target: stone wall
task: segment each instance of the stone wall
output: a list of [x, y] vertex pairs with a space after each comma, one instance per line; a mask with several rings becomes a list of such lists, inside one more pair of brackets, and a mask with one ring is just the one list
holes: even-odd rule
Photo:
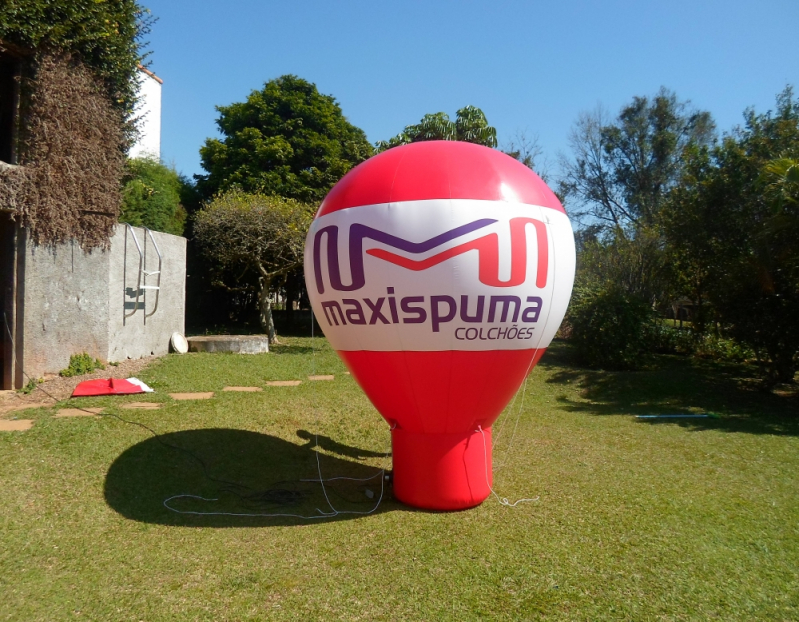
[[[134, 314], [139, 268], [139, 254], [130, 231], [123, 225], [117, 225], [109, 250], [86, 253], [75, 243], [62, 244], [54, 248], [36, 247], [22, 235], [19, 243], [21, 267], [17, 272], [17, 340], [21, 343], [22, 361], [17, 361], [31, 378], [57, 372], [66, 367], [72, 354], [85, 352], [104, 361], [113, 361], [168, 353], [170, 335], [176, 331], [184, 333], [185, 308], [186, 238], [155, 232], [153, 237], [163, 257], [161, 280], [156, 309], [156, 290], [139, 290], [139, 304]], [[147, 259], [143, 269], [151, 272], [158, 271], [158, 260], [153, 243], [142, 228], [132, 228]], [[142, 277], [142, 285], [157, 285], [158, 276]], [[20, 385], [20, 373], [14, 383]]]
[[[165, 354], [168, 350], [170, 338], [173, 332], [185, 333], [186, 238], [153, 231], [153, 238], [162, 256], [160, 291], [144, 289], [139, 291], [139, 303], [136, 309], [136, 292], [139, 267], [139, 255], [131, 234], [124, 226], [119, 226], [112, 241], [110, 257], [110, 274], [107, 282], [110, 312], [108, 327], [109, 331], [107, 359], [113, 361], [144, 356]], [[142, 250], [142, 254], [146, 260], [143, 264], [144, 271], [153, 272], [158, 270], [158, 258], [151, 240], [141, 228], [133, 227]], [[154, 286], [158, 284], [158, 276], [142, 277], [141, 285]]]

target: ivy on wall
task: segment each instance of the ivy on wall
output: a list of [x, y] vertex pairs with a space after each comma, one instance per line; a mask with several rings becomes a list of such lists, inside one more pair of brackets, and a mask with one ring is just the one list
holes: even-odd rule
[[51, 245], [75, 239], [86, 250], [107, 246], [120, 212], [120, 189], [124, 171], [125, 151], [135, 137], [134, 109], [136, 102], [138, 67], [142, 60], [143, 37], [148, 33], [153, 18], [134, 0], [1, 0], [0, 5], [0, 50], [21, 61], [17, 150], [19, 167], [0, 170], [0, 207], [11, 210], [35, 243]]
[[134, 0], [3, 0], [0, 4], [0, 42], [10, 44], [19, 49], [48, 53], [68, 53], [84, 64], [103, 85], [110, 102], [128, 118], [132, 116], [136, 95], [136, 68], [142, 60], [143, 39], [149, 31], [152, 20], [149, 13]]
[[0, 205], [11, 208], [36, 244], [55, 244], [75, 239], [84, 249], [107, 246], [119, 214], [120, 200], [120, 182], [124, 169], [124, 152], [119, 148], [123, 135], [121, 113], [110, 105], [92, 75], [84, 65], [67, 57], [45, 56], [39, 61], [35, 79], [31, 79], [27, 85], [29, 100], [20, 166], [0, 172]]

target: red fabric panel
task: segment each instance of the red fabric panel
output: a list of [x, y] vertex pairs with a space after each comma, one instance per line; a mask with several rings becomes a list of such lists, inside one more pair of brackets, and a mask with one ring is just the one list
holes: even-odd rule
[[78, 384], [73, 392], [72, 397], [112, 395], [119, 395], [144, 393], [144, 390], [139, 386], [122, 379], [99, 379], [95, 380], [84, 381]]
[[394, 496], [404, 503], [417, 507], [435, 510], [458, 510], [473, 507], [484, 501], [490, 494], [489, 484], [492, 480], [491, 465], [491, 429], [484, 430], [485, 440], [480, 432], [449, 434], [416, 434], [397, 428], [392, 433], [393, 479]]
[[321, 205], [317, 217], [339, 210], [364, 205], [430, 199], [467, 199], [516, 202], [547, 207], [566, 213], [558, 199], [545, 183], [531, 170], [513, 158], [499, 151], [470, 143], [451, 141], [427, 141], [393, 148], [371, 158], [353, 169], [334, 186]]
[[538, 361], [546, 349], [534, 350], [474, 351], [387, 351], [339, 351], [340, 355], [359, 384], [380, 413], [392, 426], [396, 423], [401, 428], [409, 432], [442, 434], [472, 432], [479, 425], [485, 428], [490, 427], [524, 381], [526, 374]]

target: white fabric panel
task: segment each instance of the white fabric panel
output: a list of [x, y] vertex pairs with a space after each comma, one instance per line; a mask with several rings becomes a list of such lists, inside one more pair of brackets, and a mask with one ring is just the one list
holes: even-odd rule
[[[548, 346], [564, 316], [570, 298], [575, 268], [575, 252], [572, 228], [566, 215], [550, 208], [505, 202], [442, 199], [363, 206], [336, 211], [316, 219], [308, 235], [305, 252], [306, 284], [317, 319], [335, 350], [400, 351], [531, 349]], [[543, 224], [546, 230], [548, 265], [545, 287], [536, 287], [538, 256], [536, 225], [524, 225], [527, 255], [523, 282], [509, 286], [480, 282], [480, 264], [492, 254], [472, 249], [419, 271], [368, 254], [368, 250], [386, 251], [406, 260], [420, 261], [478, 240], [490, 245], [495, 235], [498, 242], [498, 267], [493, 270], [493, 280], [508, 281], [511, 276], [512, 251], [518, 258], [521, 248], [511, 249], [511, 222], [512, 218], [531, 218]], [[313, 258], [318, 231], [331, 226], [337, 227], [340, 279], [344, 288], [352, 285], [355, 276], [348, 246], [352, 225], [364, 225], [411, 243], [419, 243], [485, 218], [497, 221], [475, 229], [418, 253], [401, 249], [395, 244], [365, 237], [362, 246], [364, 284], [353, 291], [334, 290], [327, 253], [331, 235], [323, 235], [318, 241], [323, 292], [319, 292]], [[461, 318], [462, 296], [468, 296], [467, 314], [474, 317], [480, 295], [483, 299], [482, 321], [468, 322]], [[341, 314], [350, 311], [352, 320], [361, 321], [356, 307], [361, 306], [366, 324], [343, 322]], [[421, 307], [427, 315], [423, 323], [409, 323], [420, 314], [409, 309]], [[527, 302], [528, 297], [541, 298], [540, 312], [535, 321], [523, 321], [535, 317], [536, 302]], [[369, 303], [378, 308], [388, 325], [369, 309]], [[494, 321], [488, 319], [494, 296]], [[455, 304], [455, 315], [450, 320], [452, 300]], [[501, 320], [503, 307], [507, 310], [505, 322]], [[497, 297], [512, 297], [507, 302]]]

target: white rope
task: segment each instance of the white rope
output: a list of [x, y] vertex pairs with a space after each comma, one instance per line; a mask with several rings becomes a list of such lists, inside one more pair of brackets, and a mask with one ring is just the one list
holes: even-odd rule
[[[512, 435], [507, 447], [504, 452], [504, 459], [501, 464], [491, 469], [495, 472], [498, 471], [506, 466], [510, 459], [510, 452], [513, 446], [521, 414], [523, 410], [526, 396], [526, 389], [530, 374], [534, 365], [535, 354], [529, 364], [525, 374], [525, 378], [522, 387], [522, 396], [516, 416]], [[508, 417], [512, 412], [512, 410], [518, 396], [519, 392], [517, 391], [509, 409], [509, 414], [503, 420], [502, 426], [499, 431], [496, 438], [493, 439], [492, 446], [492, 451], [496, 448]]]
[[526, 502], [539, 501], [540, 496], [533, 498], [522, 498], [513, 503], [510, 502], [507, 498], [499, 496], [494, 490], [489, 482], [487, 447], [486, 443], [485, 434], [481, 426], [478, 426], [477, 431], [481, 433], [483, 442], [484, 452], [484, 460], [486, 484], [491, 492], [497, 499], [500, 504], [509, 507], [515, 507], [521, 503]]
[[[175, 499], [184, 498], [189, 498], [213, 502], [220, 500], [217, 498], [207, 498], [196, 495], [188, 494], [180, 494], [170, 497], [163, 502], [164, 507], [175, 513], [205, 516], [262, 517], [278, 517], [297, 518], [305, 520], [311, 520], [323, 518], [331, 518], [340, 515], [350, 514], [361, 515], [366, 515], [371, 514], [377, 510], [382, 501], [385, 486], [384, 485], [385, 477], [381, 477], [381, 490], [380, 495], [375, 505], [371, 510], [365, 511], [339, 511], [331, 507], [334, 512], [325, 512], [318, 508], [316, 509], [319, 515], [308, 516], [288, 513], [244, 513], [224, 512], [190, 511], [180, 510], [170, 506], [169, 502]], [[379, 475], [383, 476], [386, 470], [381, 470], [381, 472], [367, 479], [373, 479]], [[356, 479], [354, 478], [341, 478], [332, 478], [333, 479]], [[300, 480], [303, 481], [316, 481], [314, 480]]]
[[[220, 500], [216, 498], [207, 498], [190, 494], [179, 494], [170, 497], [163, 502], [164, 507], [175, 513], [205, 516], [264, 517], [275, 517], [298, 518], [304, 520], [313, 520], [323, 518], [331, 518], [341, 515], [368, 515], [374, 513], [381, 504], [385, 490], [385, 468], [373, 475], [365, 478], [354, 478], [341, 476], [325, 479], [322, 475], [320, 459], [320, 448], [318, 438], [318, 431], [314, 435], [315, 441], [314, 452], [316, 456], [318, 479], [302, 479], [298, 481], [320, 483], [324, 497], [331, 511], [327, 512], [317, 507], [318, 515], [309, 516], [289, 513], [247, 513], [225, 512], [187, 511], [177, 509], [169, 505], [170, 501], [182, 498], [190, 498], [208, 502], [214, 502]], [[375, 506], [367, 511], [343, 510], [337, 510], [332, 503], [328, 495], [325, 483], [338, 480], [363, 481], [369, 481], [379, 476], [381, 483], [381, 491]], [[316, 376], [316, 355], [314, 323], [314, 316], [312, 310], [311, 315], [312, 356], [312, 376]], [[314, 382], [312, 393], [312, 400], [314, 404], [315, 428], [318, 429], [318, 413], [316, 397], [316, 386]]]

